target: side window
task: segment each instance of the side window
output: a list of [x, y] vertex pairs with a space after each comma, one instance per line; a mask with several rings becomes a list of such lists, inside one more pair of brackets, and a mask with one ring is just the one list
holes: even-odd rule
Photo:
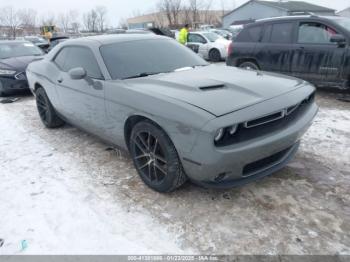
[[87, 48], [83, 47], [67, 47], [64, 49], [69, 49], [69, 53], [66, 59], [66, 62], [63, 69], [67, 72], [68, 71], [72, 69], [77, 67], [81, 67], [85, 69], [89, 77], [97, 79], [102, 79], [103, 77], [98, 64], [92, 51]]
[[262, 26], [253, 26], [255, 27], [250, 27], [243, 29], [237, 38], [237, 41], [242, 42], [258, 42], [261, 40]]
[[207, 42], [202, 36], [195, 34], [189, 34], [188, 41], [190, 43], [201, 43], [205, 44]]
[[68, 55], [69, 48], [63, 48], [56, 56], [54, 60], [55, 64], [61, 69], [64, 70], [64, 66], [67, 58], [67, 53]]
[[312, 22], [311, 22], [300, 23], [299, 28], [298, 39], [298, 43], [327, 44], [331, 44], [330, 40], [333, 35], [337, 34], [337, 32], [333, 29], [323, 24]]
[[274, 24], [272, 25], [271, 40], [272, 43], [281, 43], [283, 44], [292, 43], [293, 35], [293, 24], [291, 23], [280, 23], [278, 24]]

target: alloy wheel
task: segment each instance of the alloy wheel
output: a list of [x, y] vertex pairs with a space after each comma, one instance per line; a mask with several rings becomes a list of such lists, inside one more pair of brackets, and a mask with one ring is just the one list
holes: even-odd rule
[[148, 132], [139, 132], [135, 137], [133, 141], [134, 143], [135, 151], [134, 159], [136, 166], [145, 179], [149, 180], [153, 184], [161, 184], [167, 175], [167, 169], [168, 165], [164, 151], [162, 147], [157, 138], [147, 131]]

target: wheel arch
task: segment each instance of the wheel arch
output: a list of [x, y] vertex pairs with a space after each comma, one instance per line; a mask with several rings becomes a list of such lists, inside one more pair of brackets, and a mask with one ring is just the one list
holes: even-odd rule
[[148, 121], [160, 128], [165, 132], [170, 139], [171, 139], [169, 135], [166, 130], [159, 125], [156, 120], [152, 119], [151, 117], [140, 114], [134, 114], [136, 115], [132, 115], [127, 118], [124, 124], [124, 140], [128, 150], [130, 150], [130, 145], [129, 141], [131, 136], [132, 130], [135, 125], [143, 121]]
[[34, 91], [35, 93], [38, 89], [39, 88], [44, 88], [43, 85], [42, 85], [38, 82], [37, 81], [34, 85]]

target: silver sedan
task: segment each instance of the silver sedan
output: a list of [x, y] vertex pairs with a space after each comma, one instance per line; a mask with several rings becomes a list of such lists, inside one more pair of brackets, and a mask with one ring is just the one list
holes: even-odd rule
[[171, 39], [152, 35], [120, 35], [116, 36], [100, 36], [66, 41], [52, 50], [43, 60], [30, 64], [27, 70], [27, 75], [30, 87], [36, 98], [39, 116], [46, 127], [51, 128], [59, 127], [68, 122], [130, 152], [136, 168], [142, 180], [153, 189], [160, 192], [170, 192], [184, 184], [188, 179], [207, 187], [230, 187], [243, 184], [268, 175], [284, 167], [297, 151], [300, 139], [311, 124], [318, 110], [314, 100], [314, 87], [307, 82], [297, 79], [268, 73], [251, 71], [209, 64], [190, 50]]

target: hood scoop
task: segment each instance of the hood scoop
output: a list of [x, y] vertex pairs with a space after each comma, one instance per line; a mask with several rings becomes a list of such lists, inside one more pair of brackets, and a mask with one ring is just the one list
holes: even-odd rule
[[225, 88], [225, 85], [223, 84], [220, 84], [216, 85], [211, 85], [200, 87], [199, 88], [200, 90], [205, 91], [210, 91], [214, 90], [223, 89]]

